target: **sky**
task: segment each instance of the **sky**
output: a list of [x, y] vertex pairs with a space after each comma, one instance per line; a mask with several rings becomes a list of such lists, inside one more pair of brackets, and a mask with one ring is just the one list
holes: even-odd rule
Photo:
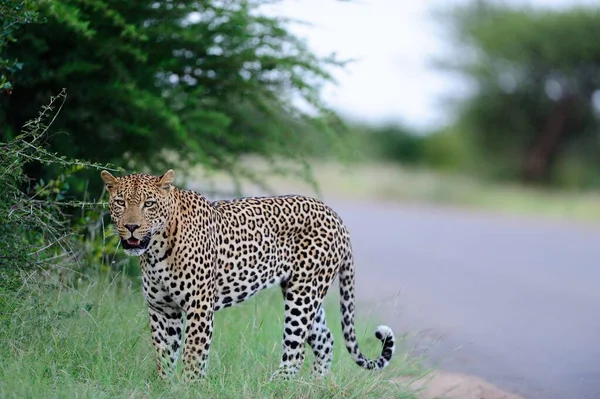
[[[418, 130], [427, 130], [441, 126], [452, 120], [452, 116], [442, 102], [449, 95], [467, 96], [469, 84], [456, 76], [433, 68], [431, 64], [434, 57], [452, 56], [446, 34], [433, 19], [431, 12], [440, 5], [461, 4], [467, 0], [431, 0], [427, 1], [393, 0], [355, 0], [348, 2], [336, 0], [285, 0], [267, 7], [266, 13], [307, 21], [311, 26], [295, 24], [290, 26], [290, 30], [298, 36], [306, 39], [310, 49], [321, 56], [336, 52], [341, 59], [351, 58], [356, 60], [342, 70], [333, 70], [338, 85], [329, 85], [324, 88], [323, 97], [327, 104], [344, 116], [357, 120], [373, 123], [392, 121], [404, 124]], [[597, 0], [511, 0], [512, 4], [548, 7], [564, 7], [576, 4], [597, 4]]]

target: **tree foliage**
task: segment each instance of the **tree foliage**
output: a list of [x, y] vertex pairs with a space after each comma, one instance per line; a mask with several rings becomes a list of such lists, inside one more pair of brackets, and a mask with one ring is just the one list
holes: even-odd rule
[[32, 0], [25, 1], [7, 0], [0, 0], [0, 87], [0, 91], [11, 92], [12, 86], [9, 76], [22, 68], [22, 64], [16, 59], [10, 59], [4, 53], [7, 44], [16, 41], [14, 33], [21, 25], [37, 22], [39, 21], [38, 5], [40, 1]]
[[[3, 50], [3, 57], [19, 60], [24, 67], [13, 79], [14, 91], [0, 101], [0, 124], [9, 128], [0, 133], [0, 139], [10, 139], [46, 98], [66, 87], [68, 95], [67, 112], [61, 113], [54, 125], [62, 130], [49, 140], [50, 149], [62, 155], [98, 162], [122, 163], [124, 167], [159, 172], [176, 165], [201, 163], [209, 168], [224, 169], [233, 174], [252, 177], [249, 171], [238, 167], [238, 157], [249, 152], [273, 159], [282, 158], [300, 161], [300, 173], [306, 173], [305, 159], [309, 149], [303, 138], [308, 134], [320, 134], [323, 148], [338, 143], [338, 131], [325, 122], [335, 118], [319, 99], [320, 84], [332, 80], [328, 68], [343, 65], [333, 57], [319, 58], [309, 51], [303, 41], [287, 31], [287, 20], [263, 16], [261, 6], [269, 0], [122, 1], [118, 0], [57, 0], [40, 3], [39, 12], [45, 23], [20, 26], [17, 41], [9, 43]], [[36, 165], [29, 165], [28, 175], [35, 178], [52, 176], [56, 171]], [[98, 183], [95, 175], [90, 183]]]
[[[600, 102], [600, 43], [596, 39], [600, 33], [600, 7], [575, 7], [564, 10], [516, 7], [493, 1], [475, 1], [441, 14], [450, 27], [458, 55], [441, 63], [442, 68], [457, 71], [474, 83], [475, 90], [458, 108], [458, 124], [470, 137], [481, 152], [484, 161], [496, 175], [531, 182], [556, 183], [559, 170], [569, 162], [584, 162], [589, 167], [596, 168], [600, 163], [598, 138]], [[582, 185], [591, 182], [582, 179]]]

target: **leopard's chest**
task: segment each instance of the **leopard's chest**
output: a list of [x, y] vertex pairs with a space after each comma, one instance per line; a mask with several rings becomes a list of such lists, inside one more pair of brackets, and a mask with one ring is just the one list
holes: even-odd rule
[[155, 308], [160, 309], [168, 308], [172, 307], [177, 308], [181, 307], [179, 300], [178, 295], [175, 295], [175, 290], [171, 289], [171, 283], [175, 283], [170, 273], [166, 269], [165, 265], [158, 264], [150, 267], [147, 264], [142, 266], [142, 282], [144, 295], [146, 300], [149, 305]]

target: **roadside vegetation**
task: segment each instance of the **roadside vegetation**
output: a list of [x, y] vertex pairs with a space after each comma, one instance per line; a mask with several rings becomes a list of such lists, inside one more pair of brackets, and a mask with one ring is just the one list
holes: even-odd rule
[[[318, 190], [306, 182], [268, 175], [262, 187], [249, 182], [236, 185], [226, 173], [219, 172], [207, 174], [201, 166], [191, 169], [188, 184], [207, 193], [231, 193], [242, 192], [256, 195], [266, 193], [294, 193], [319, 196], [327, 200], [361, 201], [377, 204], [393, 204], [444, 207], [450, 210], [485, 213], [554, 221], [562, 221], [596, 225], [600, 222], [600, 189], [572, 190], [556, 187], [528, 186], [513, 182], [498, 182], [451, 171], [440, 171], [422, 166], [403, 165], [390, 161], [361, 160], [342, 164], [317, 158], [311, 164]], [[246, 157], [240, 162], [255, 170], [267, 169], [265, 163], [255, 157]]]

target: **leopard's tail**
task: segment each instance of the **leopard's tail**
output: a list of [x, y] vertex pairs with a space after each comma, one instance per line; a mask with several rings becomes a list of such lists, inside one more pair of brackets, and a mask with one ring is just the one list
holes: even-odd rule
[[382, 350], [380, 356], [372, 360], [366, 358], [360, 350], [356, 339], [354, 321], [355, 297], [354, 298], [355, 286], [355, 276], [353, 260], [351, 254], [349, 258], [341, 267], [339, 273], [340, 307], [342, 319], [341, 323], [346, 347], [355, 362], [360, 366], [366, 369], [373, 370], [377, 370], [385, 368], [391, 359], [395, 350], [395, 338], [392, 330], [388, 326], [380, 325], [376, 330], [375, 337], [382, 342]]

